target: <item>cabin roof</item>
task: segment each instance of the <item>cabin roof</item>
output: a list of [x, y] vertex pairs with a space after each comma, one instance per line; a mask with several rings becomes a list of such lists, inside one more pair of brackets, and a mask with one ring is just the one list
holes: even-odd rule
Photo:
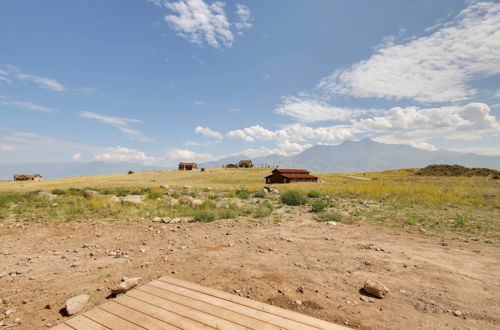
[[281, 169], [277, 168], [276, 171], [283, 173], [302, 173], [307, 174], [310, 172], [304, 169]]

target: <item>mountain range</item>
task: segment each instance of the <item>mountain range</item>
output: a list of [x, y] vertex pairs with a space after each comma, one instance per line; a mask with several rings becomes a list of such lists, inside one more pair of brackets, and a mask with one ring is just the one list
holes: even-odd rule
[[[443, 150], [431, 151], [424, 150], [405, 145], [387, 144], [376, 142], [370, 139], [366, 139], [359, 141], [348, 141], [338, 145], [315, 145], [298, 154], [287, 156], [273, 154], [252, 159], [244, 155], [237, 155], [213, 161], [198, 164], [198, 168], [218, 168], [230, 163], [235, 163], [243, 159], [251, 159], [256, 167], [265, 166], [285, 168], [301, 168], [316, 172], [364, 172], [406, 168], [420, 168], [432, 164], [457, 164], [469, 167], [485, 167], [500, 170], [500, 156], [489, 156]], [[36, 163], [14, 164], [0, 164], [0, 180], [10, 180], [15, 173], [40, 173], [47, 179], [74, 176], [83, 176], [118, 173], [127, 173], [130, 169], [134, 172], [156, 170], [172, 170], [172, 167], [155, 166], [121, 162], [117, 163], [99, 162], [92, 162], [88, 163]]]

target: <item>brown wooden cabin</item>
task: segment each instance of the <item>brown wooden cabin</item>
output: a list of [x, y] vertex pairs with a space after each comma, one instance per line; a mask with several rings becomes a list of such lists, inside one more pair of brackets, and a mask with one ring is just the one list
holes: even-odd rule
[[15, 174], [14, 176], [14, 180], [17, 181], [39, 181], [43, 179], [43, 177], [39, 174], [30, 175], [28, 174]]
[[309, 174], [310, 172], [306, 170], [302, 169], [274, 169], [271, 174], [265, 178], [267, 184], [283, 183], [300, 182], [318, 182], [318, 177]]
[[251, 160], [240, 160], [238, 163], [238, 167], [243, 168], [249, 168], [253, 167], [253, 164]]
[[227, 163], [226, 168], [235, 168], [238, 166], [235, 164], [228, 164]]
[[197, 164], [193, 162], [180, 162], [178, 166], [178, 169], [181, 170], [190, 170], [197, 169]]

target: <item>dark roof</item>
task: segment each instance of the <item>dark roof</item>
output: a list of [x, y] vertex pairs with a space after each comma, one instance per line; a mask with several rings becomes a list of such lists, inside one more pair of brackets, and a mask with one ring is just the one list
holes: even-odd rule
[[317, 179], [318, 177], [312, 175], [306, 174], [282, 174], [282, 176], [289, 178], [315, 178]]
[[180, 162], [179, 165], [196, 165], [196, 163], [192, 162]]
[[282, 173], [302, 173], [307, 174], [310, 172], [304, 169], [280, 169], [278, 168], [274, 170], [276, 170]]

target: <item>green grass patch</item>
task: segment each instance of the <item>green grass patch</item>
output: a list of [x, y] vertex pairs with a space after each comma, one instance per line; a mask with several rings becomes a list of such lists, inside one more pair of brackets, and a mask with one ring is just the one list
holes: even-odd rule
[[321, 197], [321, 193], [317, 191], [313, 190], [311, 190], [307, 193], [307, 197], [312, 198], [317, 198]]
[[289, 190], [287, 191], [281, 195], [281, 202], [284, 204], [292, 206], [296, 206], [303, 205], [307, 203], [307, 199], [303, 193], [299, 191], [295, 190]]
[[338, 212], [334, 211], [331, 211], [327, 212], [322, 212], [315, 216], [315, 220], [318, 221], [325, 222], [330, 221], [339, 222], [342, 220], [342, 216]]

